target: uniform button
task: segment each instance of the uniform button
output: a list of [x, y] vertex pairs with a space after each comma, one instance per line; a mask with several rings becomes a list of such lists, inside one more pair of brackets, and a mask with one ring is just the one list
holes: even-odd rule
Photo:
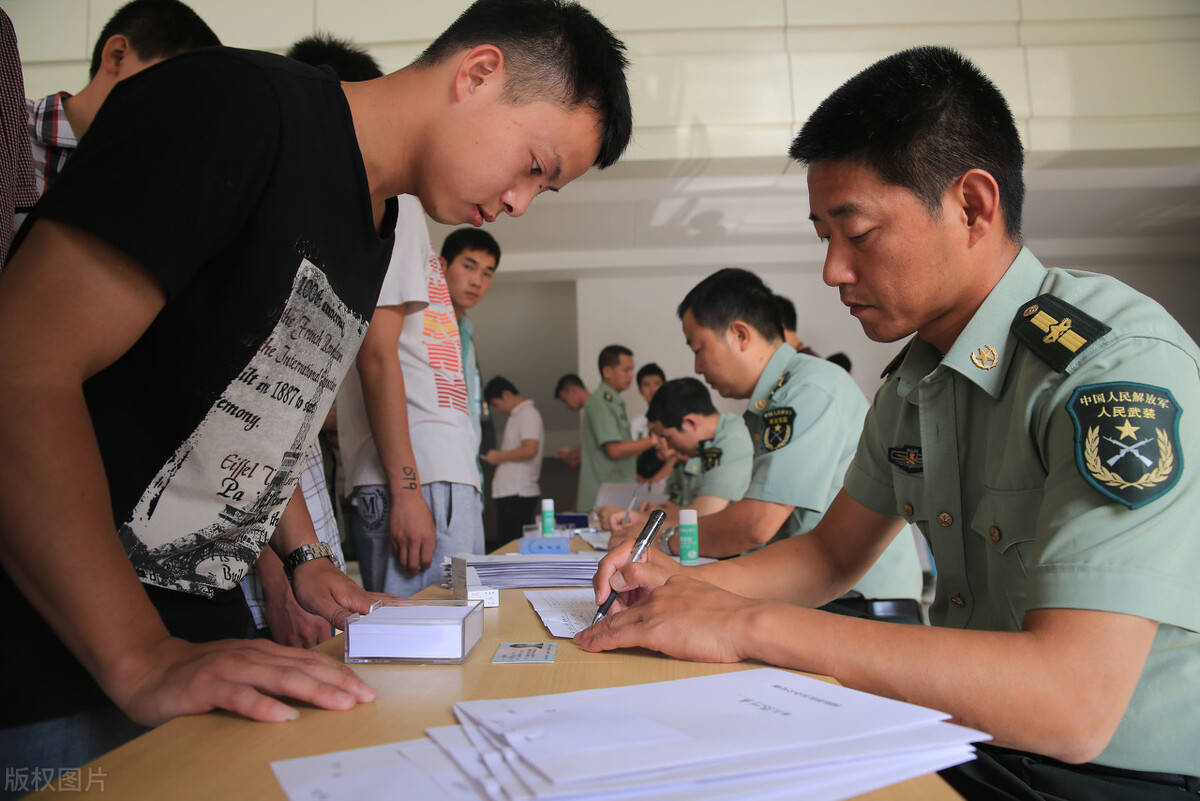
[[1001, 531], [998, 527], [993, 525], [989, 527], [988, 532], [989, 537], [992, 542], [995, 543], [999, 542], [1002, 536]]
[[946, 512], [942, 512], [937, 517], [937, 522], [944, 527], [948, 527], [952, 525], [954, 521], [952, 516]]
[[966, 601], [960, 594], [956, 594], [950, 598], [950, 602], [957, 607], [962, 608], [966, 606]]
[[914, 512], [914, 508], [912, 504], [905, 502], [902, 507], [903, 514], [906, 516], [912, 516]]

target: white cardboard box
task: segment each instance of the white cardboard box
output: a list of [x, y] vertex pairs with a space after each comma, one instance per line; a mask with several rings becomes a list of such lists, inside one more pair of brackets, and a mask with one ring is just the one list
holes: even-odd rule
[[350, 663], [462, 663], [483, 635], [483, 603], [477, 600], [430, 601], [414, 600], [378, 601], [366, 615], [351, 615], [345, 622], [345, 662]]

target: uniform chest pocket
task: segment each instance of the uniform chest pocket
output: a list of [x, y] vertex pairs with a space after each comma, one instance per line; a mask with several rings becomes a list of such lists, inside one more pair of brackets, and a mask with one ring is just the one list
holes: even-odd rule
[[1028, 575], [1033, 558], [1037, 521], [1043, 498], [1042, 490], [1017, 490], [1003, 491], [984, 488], [983, 494], [971, 520], [970, 527], [976, 538], [966, 546], [975, 552], [976, 558], [967, 557], [977, 570], [986, 571], [986, 593], [994, 610], [1007, 609], [1012, 627], [1019, 628], [1025, 613]]

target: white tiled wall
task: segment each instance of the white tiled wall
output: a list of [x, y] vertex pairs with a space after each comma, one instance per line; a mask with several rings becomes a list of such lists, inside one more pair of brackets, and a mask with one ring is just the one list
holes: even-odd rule
[[[1032, 151], [1072, 149], [1125, 150], [1200, 146], [1200, 3], [1196, 0], [998, 0], [964, 3], [959, 0], [839, 0], [591, 0], [585, 3], [628, 42], [637, 135], [627, 160], [781, 156], [779, 145], [830, 90], [875, 58], [923, 42], [960, 47], [991, 75], [1008, 97]], [[316, 30], [329, 31], [366, 45], [389, 71], [409, 62], [465, 5], [465, 0], [192, 0], [192, 5], [228, 45], [277, 50]], [[0, 0], [16, 27], [25, 64], [29, 95], [83, 86], [90, 51], [101, 25], [123, 0]]]

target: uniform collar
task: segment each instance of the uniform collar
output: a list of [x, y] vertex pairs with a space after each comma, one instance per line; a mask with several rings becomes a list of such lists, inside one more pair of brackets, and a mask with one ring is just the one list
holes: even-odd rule
[[701, 453], [708, 448], [713, 446], [721, 437], [723, 432], [727, 425], [726, 414], [719, 414], [715, 429], [712, 437], [707, 439], [701, 440], [698, 444], [698, 453]]
[[769, 399], [779, 386], [792, 361], [798, 353], [791, 347], [785, 343], [780, 345], [769, 360], [761, 373], [749, 400], [748, 410], [759, 415], [770, 405]]
[[1028, 249], [1023, 248], [977, 310], [944, 357], [940, 357], [936, 349], [917, 335], [913, 339], [897, 371], [899, 394], [907, 397], [920, 382], [941, 368], [954, 370], [996, 399], [1001, 393], [1005, 378], [1018, 344], [1011, 330], [1013, 318], [1023, 303], [1036, 296], [1047, 271]]

